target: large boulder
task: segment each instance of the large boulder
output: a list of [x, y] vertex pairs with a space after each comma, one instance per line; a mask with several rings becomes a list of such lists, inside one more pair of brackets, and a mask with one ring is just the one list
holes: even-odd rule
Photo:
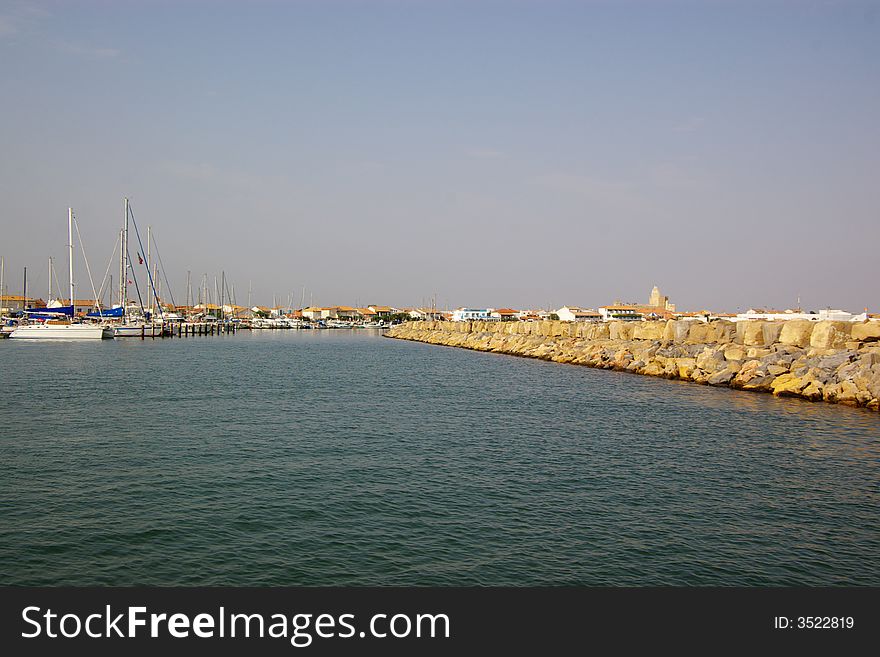
[[763, 337], [763, 345], [771, 345], [777, 342], [784, 323], [779, 321], [769, 321], [764, 323], [762, 327]]
[[677, 376], [682, 379], [689, 379], [693, 373], [696, 366], [696, 359], [692, 358], [675, 358], [676, 372]]
[[727, 361], [742, 361], [746, 355], [746, 350], [742, 346], [735, 344], [729, 344], [724, 349], [724, 356]]
[[685, 320], [669, 320], [666, 324], [662, 339], [666, 341], [674, 342], [678, 343], [683, 342], [687, 339], [690, 328], [692, 322]]
[[640, 322], [635, 325], [633, 332], [632, 339], [637, 340], [662, 340], [664, 336], [664, 331], [666, 326], [664, 322], [651, 321], [649, 322]]
[[798, 396], [809, 383], [791, 373], [778, 375], [772, 382], [770, 386], [774, 395], [781, 396]]
[[569, 334], [569, 330], [570, 324], [564, 322], [558, 321], [551, 321], [548, 335], [552, 337], [567, 337]]
[[732, 342], [736, 336], [736, 323], [725, 320], [719, 320], [711, 324], [715, 331], [715, 341], [720, 344], [726, 344]]
[[606, 323], [597, 323], [592, 326], [591, 335], [591, 339], [598, 340], [602, 340], [609, 339], [610, 335], [610, 324]]
[[703, 371], [713, 373], [718, 371], [727, 367], [724, 357], [724, 352], [720, 349], [707, 346], [697, 355], [695, 362], [697, 367]]
[[742, 387], [752, 379], [758, 376], [763, 376], [763, 373], [759, 371], [760, 362], [756, 360], [751, 360], [744, 363], [743, 364], [733, 380], [733, 385], [737, 387]]
[[706, 323], [700, 322], [690, 322], [691, 325], [688, 334], [686, 342], [689, 344], [707, 344], [714, 343], [716, 338], [714, 327]]
[[853, 324], [851, 328], [851, 339], [865, 342], [874, 341], [880, 341], [880, 321], [876, 320], [871, 320], [866, 322]]
[[814, 324], [810, 339], [810, 346], [819, 349], [829, 349], [844, 348], [846, 343], [850, 338], [851, 324], [847, 322], [827, 321], [821, 321]]
[[629, 340], [633, 339], [633, 333], [635, 328], [631, 322], [625, 321], [616, 321], [610, 323], [610, 338], [613, 340]]
[[749, 320], [743, 322], [739, 322], [737, 328], [737, 332], [742, 344], [746, 346], [759, 346], [764, 344], [763, 337], [763, 321]]
[[800, 347], [805, 347], [810, 345], [810, 337], [813, 331], [814, 323], [809, 320], [785, 320], [779, 335], [778, 342], [788, 345], [792, 345]]
[[643, 371], [643, 374], [653, 376], [660, 376], [663, 372], [664, 368], [663, 364], [656, 360], [651, 360], [647, 365]]
[[736, 370], [728, 369], [724, 369], [714, 374], [709, 377], [707, 383], [712, 386], [721, 386], [726, 385], [733, 379], [736, 374]]

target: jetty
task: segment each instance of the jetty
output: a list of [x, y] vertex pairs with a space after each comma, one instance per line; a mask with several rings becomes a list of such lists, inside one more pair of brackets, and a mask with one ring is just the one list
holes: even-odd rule
[[745, 390], [880, 410], [880, 321], [849, 322], [796, 320], [768, 321], [718, 321], [706, 322], [687, 320], [652, 321], [568, 322], [547, 320], [531, 322], [467, 321], [412, 321], [390, 328], [385, 337], [542, 359]]

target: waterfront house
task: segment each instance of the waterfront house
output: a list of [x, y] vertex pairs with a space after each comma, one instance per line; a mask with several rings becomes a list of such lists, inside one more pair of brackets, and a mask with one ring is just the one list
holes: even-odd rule
[[615, 320], [630, 321], [641, 321], [643, 317], [642, 313], [638, 311], [638, 306], [631, 304], [620, 304], [616, 303], [614, 304], [598, 308], [598, 310], [603, 322]]
[[387, 318], [396, 313], [400, 311], [395, 308], [387, 306], [369, 305], [368, 309], [375, 313], [377, 319], [382, 319]]
[[312, 320], [317, 320], [321, 319], [321, 309], [316, 307], [307, 307], [302, 310], [302, 315], [305, 319]]
[[30, 297], [26, 297], [19, 295], [3, 295], [0, 299], [0, 312], [5, 313], [13, 313], [18, 312], [27, 308], [42, 308], [46, 306], [46, 302], [41, 299]]
[[577, 321], [582, 322], [597, 322], [602, 321], [602, 316], [598, 311], [591, 309], [586, 309], [574, 306], [566, 306], [557, 310], [556, 313], [560, 320], [565, 321], [573, 322]]
[[491, 312], [495, 309], [488, 309], [460, 308], [453, 311], [452, 321], [491, 321]]
[[369, 308], [356, 308], [357, 311], [361, 318], [366, 322], [371, 322], [377, 320], [377, 313]]
[[503, 321], [514, 321], [519, 319], [519, 311], [508, 308], [494, 309], [490, 314], [490, 318], [493, 319]]
[[228, 319], [237, 319], [241, 320], [248, 319], [252, 319], [255, 313], [249, 308], [233, 304], [223, 305], [223, 315]]
[[208, 304], [200, 303], [193, 306], [193, 309], [197, 315], [206, 316], [211, 316], [219, 318], [222, 308], [216, 304]]
[[337, 319], [337, 307], [308, 307], [302, 310], [303, 317], [314, 321], [328, 319]]
[[364, 317], [363, 309], [346, 306], [334, 306], [330, 307], [309, 307], [302, 309], [300, 317], [315, 321], [319, 320], [336, 319], [344, 321], [358, 321]]
[[361, 315], [357, 308], [345, 306], [338, 306], [336, 309], [337, 318], [346, 321], [357, 321], [361, 319]]
[[414, 308], [404, 309], [403, 312], [407, 313], [411, 319], [420, 320], [438, 320], [442, 319], [442, 312], [435, 308], [423, 307], [421, 308]]

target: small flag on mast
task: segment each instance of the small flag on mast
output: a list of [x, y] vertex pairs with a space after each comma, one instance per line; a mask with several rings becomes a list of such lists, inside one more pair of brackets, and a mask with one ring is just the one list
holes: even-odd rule
[[139, 264], [141, 264], [142, 265], [144, 261], [143, 260], [140, 254], [141, 253], [136, 254], [138, 255]]

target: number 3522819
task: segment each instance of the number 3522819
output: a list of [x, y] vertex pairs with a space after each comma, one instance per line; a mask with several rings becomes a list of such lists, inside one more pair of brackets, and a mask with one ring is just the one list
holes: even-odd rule
[[846, 616], [808, 616], [792, 618], [782, 616], [774, 617], [774, 629], [852, 629], [854, 626], [854, 618]]

